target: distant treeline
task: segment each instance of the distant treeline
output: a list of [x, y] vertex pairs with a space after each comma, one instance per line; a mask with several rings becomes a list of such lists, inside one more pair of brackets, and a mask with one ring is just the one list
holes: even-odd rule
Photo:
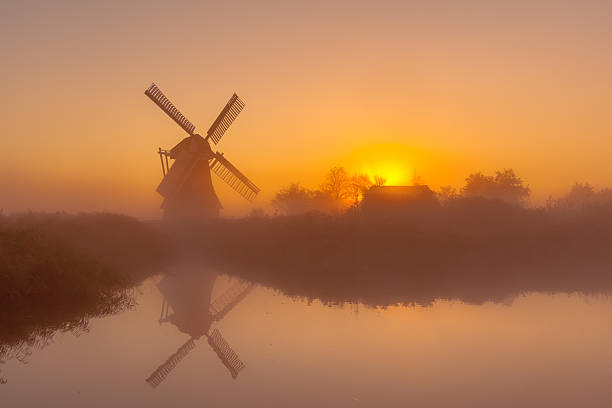
[[88, 318], [120, 312], [133, 304], [131, 288], [150, 275], [166, 269], [176, 260], [201, 262], [203, 268], [211, 268], [277, 289], [290, 296], [316, 298], [330, 303], [359, 302], [372, 306], [400, 304], [429, 304], [437, 299], [457, 299], [468, 302], [501, 301], [525, 292], [608, 293], [612, 292], [612, 190], [596, 190], [588, 184], [575, 184], [569, 192], [539, 208], [525, 205], [531, 189], [510, 169], [489, 176], [478, 173], [468, 176], [462, 189], [443, 188], [435, 193], [435, 205], [402, 208], [398, 211], [363, 212], [358, 203], [372, 185], [384, 185], [384, 179], [368, 180], [364, 175], [349, 176], [343, 168], [333, 168], [319, 190], [312, 191], [295, 184], [280, 192], [275, 202], [282, 215], [272, 216], [257, 212], [243, 219], [216, 219], [182, 224], [145, 223], [126, 216], [107, 214], [25, 214], [0, 217], [0, 361], [13, 357], [24, 359], [32, 348], [44, 346], [57, 330], [86, 330]]
[[[282, 188], [271, 202], [276, 214], [287, 215], [294, 215], [314, 211], [319, 211], [329, 213], [339, 213], [357, 207], [372, 186], [382, 186], [386, 185], [386, 179], [381, 176], [370, 177], [364, 174], [350, 174], [342, 167], [332, 167], [318, 189], [310, 189], [303, 186], [298, 182], [294, 182]], [[435, 191], [436, 198], [442, 203], [461, 198], [480, 197], [492, 200], [499, 200], [509, 204], [526, 205], [531, 193], [531, 189], [522, 178], [518, 177], [513, 169], [503, 169], [492, 175], [486, 175], [480, 172], [470, 174], [466, 177], [464, 186], [458, 189], [450, 186], [444, 186]], [[612, 190], [608, 189], [597, 191], [587, 183], [576, 183], [567, 195], [559, 199], [550, 198], [547, 203], [547, 207], [568, 208], [612, 200]], [[414, 176], [411, 185], [422, 185], [421, 177]]]
[[327, 213], [316, 211], [295, 215], [271, 217], [256, 213], [245, 219], [222, 219], [210, 222], [197, 242], [201, 242], [207, 262], [218, 268], [278, 289], [289, 295], [323, 299], [329, 302], [360, 302], [374, 306], [402, 303], [428, 304], [437, 299], [457, 299], [477, 304], [489, 300], [500, 301], [530, 291], [555, 292], [609, 293], [612, 289], [612, 192], [607, 189], [597, 191], [587, 184], [576, 184], [565, 196], [550, 200], [545, 207], [537, 208], [522, 205], [530, 189], [509, 169], [492, 176], [471, 175], [460, 192], [449, 190], [438, 193], [439, 205], [366, 215], [356, 207], [350, 207], [343, 212]]

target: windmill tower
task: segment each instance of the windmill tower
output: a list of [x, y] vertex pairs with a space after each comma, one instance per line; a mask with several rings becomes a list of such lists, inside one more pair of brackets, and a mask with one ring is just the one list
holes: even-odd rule
[[194, 274], [187, 276], [177, 277], [167, 276], [157, 285], [163, 296], [160, 324], [168, 322], [175, 325], [180, 331], [188, 334], [190, 338], [145, 380], [154, 388], [160, 385], [174, 368], [196, 347], [196, 341], [202, 337], [206, 337], [208, 344], [215, 353], [234, 379], [245, 365], [223, 337], [217, 328], [212, 328], [213, 324], [221, 320], [241, 301], [247, 296], [254, 286], [252, 283], [240, 281], [231, 286], [215, 300], [211, 302], [211, 295], [216, 279], [216, 275]]
[[[234, 93], [209, 129], [205, 138], [195, 132], [195, 127], [170, 101], [154, 83], [144, 93], [155, 103], [189, 135], [170, 150], [158, 149], [162, 167], [163, 178], [156, 191], [164, 197], [162, 208], [166, 219], [191, 218], [205, 218], [217, 215], [222, 207], [213, 187], [211, 176], [211, 170], [244, 198], [251, 202], [261, 190], [226, 159], [222, 153], [212, 151], [209, 139], [216, 145], [244, 107], [244, 102]], [[170, 166], [169, 159], [174, 161]]]

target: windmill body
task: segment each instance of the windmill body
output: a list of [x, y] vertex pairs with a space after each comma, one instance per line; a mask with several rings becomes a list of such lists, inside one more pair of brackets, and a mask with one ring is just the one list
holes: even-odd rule
[[215, 192], [210, 172], [209, 161], [215, 157], [207, 141], [199, 135], [194, 135], [186, 138], [170, 150], [168, 156], [175, 161], [164, 176], [156, 191], [165, 197], [162, 206], [166, 218], [189, 217], [187, 218], [217, 216], [222, 206]]
[[[252, 201], [260, 190], [219, 152], [213, 152], [209, 142], [211, 139], [216, 145], [245, 105], [235, 93], [208, 130], [205, 138], [195, 132], [195, 127], [166, 97], [156, 85], [152, 84], [144, 93], [190, 135], [170, 150], [158, 150], [162, 166], [163, 178], [157, 189], [158, 193], [164, 197], [162, 208], [166, 219], [197, 218], [207, 218], [217, 216], [222, 206], [216, 194], [212, 181], [211, 170], [247, 200]], [[172, 165], [168, 160], [173, 160]]]

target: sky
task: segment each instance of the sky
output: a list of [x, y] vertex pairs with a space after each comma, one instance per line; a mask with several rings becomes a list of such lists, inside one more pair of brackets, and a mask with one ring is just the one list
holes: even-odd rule
[[460, 187], [468, 173], [512, 168], [532, 187], [534, 204], [563, 193], [575, 182], [591, 182], [597, 189], [612, 185], [612, 114], [612, 52], [612, 3], [603, 1], [568, 1], [290, 2], [156, 2], [6, 1], [0, 5], [0, 38], [2, 93], [0, 100], [0, 132], [3, 148], [0, 177], [0, 208], [6, 213], [21, 211], [112, 211], [148, 218], [159, 218], [161, 197], [154, 191], [162, 175], [156, 148], [171, 148], [186, 134], [142, 93], [154, 81], [202, 134], [206, 131], [233, 92], [237, 92], [247, 105], [216, 148], [263, 190], [251, 205], [218, 180], [214, 182], [227, 216], [242, 214], [254, 207], [265, 209], [280, 187], [296, 181], [315, 189], [331, 166], [341, 165], [355, 173], [383, 174], [391, 184], [410, 184], [414, 173], [433, 188], [445, 185]]

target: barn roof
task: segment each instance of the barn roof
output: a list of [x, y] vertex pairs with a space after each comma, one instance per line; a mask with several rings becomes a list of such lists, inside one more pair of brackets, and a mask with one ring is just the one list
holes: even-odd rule
[[372, 197], [388, 197], [393, 196], [397, 197], [399, 196], [407, 198], [414, 197], [419, 197], [432, 195], [433, 191], [429, 187], [425, 185], [417, 185], [413, 186], [373, 186], [367, 191], [366, 195]]

